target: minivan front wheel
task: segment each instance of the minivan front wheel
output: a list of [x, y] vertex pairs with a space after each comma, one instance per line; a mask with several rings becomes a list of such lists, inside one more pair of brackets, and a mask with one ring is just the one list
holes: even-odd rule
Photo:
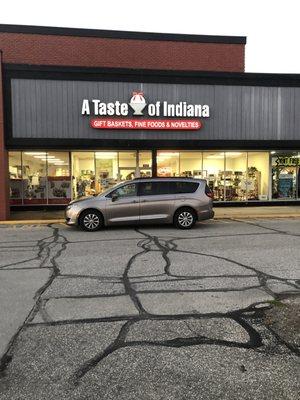
[[177, 210], [174, 216], [174, 226], [180, 229], [189, 229], [193, 227], [196, 222], [197, 219], [194, 210], [193, 210], [189, 208], [182, 208], [178, 210]]
[[79, 218], [79, 225], [83, 230], [88, 231], [96, 231], [100, 229], [104, 225], [103, 220], [101, 213], [96, 210], [86, 210], [82, 212]]

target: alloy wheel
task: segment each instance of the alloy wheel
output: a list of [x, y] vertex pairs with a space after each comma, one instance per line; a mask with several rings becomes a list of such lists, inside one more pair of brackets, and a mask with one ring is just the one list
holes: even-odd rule
[[94, 230], [94, 229], [98, 228], [99, 224], [100, 224], [100, 220], [97, 214], [90, 213], [86, 215], [83, 220], [83, 223], [86, 228], [90, 230]]
[[180, 213], [178, 217], [178, 221], [179, 225], [180, 225], [184, 227], [188, 227], [192, 225], [193, 221], [193, 216], [190, 212], [186, 211], [184, 211]]

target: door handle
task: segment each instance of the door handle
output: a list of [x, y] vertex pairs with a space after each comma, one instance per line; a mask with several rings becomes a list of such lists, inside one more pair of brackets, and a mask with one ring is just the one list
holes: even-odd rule
[[137, 200], [135, 200], [130, 203], [138, 203], [140, 201]]
[[141, 203], [143, 203], [147, 202], [147, 200], [141, 200]]

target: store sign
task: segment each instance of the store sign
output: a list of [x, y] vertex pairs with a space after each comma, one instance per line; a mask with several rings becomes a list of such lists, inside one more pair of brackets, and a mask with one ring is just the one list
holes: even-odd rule
[[196, 119], [167, 119], [169, 120], [161, 119], [124, 119], [98, 118], [90, 120], [90, 127], [98, 129], [113, 129], [148, 130], [199, 130], [201, 127], [201, 122]]
[[[164, 101], [159, 101], [147, 104], [143, 92], [133, 92], [132, 96], [129, 103], [123, 103], [117, 100], [115, 102], [105, 103], [98, 99], [83, 99], [81, 113], [83, 115], [92, 115], [99, 118], [95, 118], [90, 121], [90, 127], [98, 129], [122, 129], [163, 130], [198, 130], [203, 126], [198, 118], [208, 118], [210, 115], [210, 110], [208, 105], [190, 104], [184, 101], [175, 104]], [[144, 116], [145, 113], [148, 117], [157, 117], [148, 119], [132, 118], [123, 118], [131, 115], [136, 116]], [[108, 118], [110, 117], [119, 117], [117, 118]]]
[[300, 164], [299, 159], [300, 158], [295, 157], [283, 156], [278, 156], [276, 160], [276, 165], [279, 166], [284, 166], [288, 167], [292, 166], [296, 166]]

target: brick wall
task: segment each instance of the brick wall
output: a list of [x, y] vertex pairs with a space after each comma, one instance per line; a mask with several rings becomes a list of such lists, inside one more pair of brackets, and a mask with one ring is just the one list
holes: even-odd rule
[[4, 141], [4, 106], [3, 102], [2, 79], [2, 64], [1, 60], [2, 58], [2, 54], [0, 51], [0, 221], [9, 218], [9, 209], [8, 200], [9, 196], [8, 183], [8, 153], [5, 148]]
[[226, 71], [244, 72], [244, 44], [181, 42], [146, 40], [120, 39], [47, 35], [10, 33], [0, 33], [0, 48], [3, 52], [3, 63], [61, 65], [95, 67], [109, 67], [155, 69]]

